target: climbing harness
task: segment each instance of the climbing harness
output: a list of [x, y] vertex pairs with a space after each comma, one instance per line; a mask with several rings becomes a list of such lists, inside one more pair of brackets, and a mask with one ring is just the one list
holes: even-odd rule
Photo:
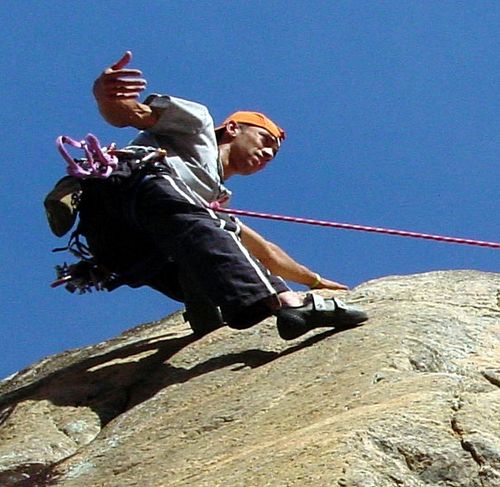
[[305, 218], [288, 216], [250, 211], [225, 208], [221, 207], [217, 202], [210, 204], [211, 208], [217, 211], [234, 215], [281, 221], [304, 224], [345, 229], [392, 235], [404, 237], [425, 239], [449, 243], [460, 244], [500, 249], [500, 243], [437, 235], [401, 230], [378, 227], [374, 227], [355, 224], [343, 223]]

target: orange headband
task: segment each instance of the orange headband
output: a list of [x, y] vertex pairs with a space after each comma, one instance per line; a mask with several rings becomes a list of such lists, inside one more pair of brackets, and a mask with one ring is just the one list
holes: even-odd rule
[[244, 111], [239, 111], [232, 114], [218, 127], [214, 130], [219, 130], [223, 128], [231, 121], [239, 122], [264, 128], [280, 141], [284, 140], [286, 136], [285, 131], [273, 122], [273, 121], [263, 114], [258, 112]]

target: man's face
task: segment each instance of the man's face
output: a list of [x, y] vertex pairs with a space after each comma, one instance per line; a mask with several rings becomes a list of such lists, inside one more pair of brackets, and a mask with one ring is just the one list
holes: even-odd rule
[[265, 129], [257, 126], [238, 124], [236, 135], [231, 144], [231, 148], [229, 160], [233, 173], [243, 175], [251, 175], [265, 168], [268, 162], [274, 158], [278, 150], [279, 146], [279, 141]]

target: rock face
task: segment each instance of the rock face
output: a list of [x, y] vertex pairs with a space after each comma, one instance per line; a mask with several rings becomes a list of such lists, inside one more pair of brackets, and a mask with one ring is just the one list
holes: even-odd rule
[[254, 487], [265, 486], [422, 487], [426, 486], [499, 487], [500, 481], [500, 274], [465, 271], [450, 271], [381, 279], [364, 284], [345, 295], [343, 300], [361, 305], [370, 315], [370, 320], [361, 327], [337, 333], [330, 329], [317, 330], [292, 342], [280, 341], [272, 318], [244, 332], [224, 328], [195, 341], [178, 313], [158, 323], [140, 326], [104, 343], [50, 357], [0, 384], [0, 486], [122, 486], [203, 486]]

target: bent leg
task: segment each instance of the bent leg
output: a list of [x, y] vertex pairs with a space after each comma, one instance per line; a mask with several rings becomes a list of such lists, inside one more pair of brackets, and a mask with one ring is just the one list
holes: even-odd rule
[[242, 328], [254, 325], [272, 313], [274, 308], [279, 307], [278, 293], [290, 290], [282, 280], [270, 275], [265, 268], [249, 254], [238, 238], [238, 226], [236, 222], [221, 218], [213, 211], [200, 205], [181, 181], [173, 176], [167, 175], [145, 181], [138, 192], [136, 210], [138, 221], [166, 259], [170, 259], [178, 266], [179, 272], [180, 280], [188, 280], [192, 283], [187, 288], [199, 290], [216, 306], [220, 307], [224, 319], [231, 327]]

